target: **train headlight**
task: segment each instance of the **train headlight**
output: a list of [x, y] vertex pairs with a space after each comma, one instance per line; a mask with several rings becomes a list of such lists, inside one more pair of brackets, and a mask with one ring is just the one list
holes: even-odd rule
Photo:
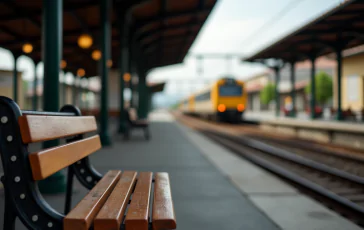
[[225, 112], [226, 110], [226, 106], [223, 104], [219, 104], [217, 108], [219, 112]]
[[244, 111], [245, 107], [244, 104], [238, 104], [237, 106], [237, 110], [240, 112]]

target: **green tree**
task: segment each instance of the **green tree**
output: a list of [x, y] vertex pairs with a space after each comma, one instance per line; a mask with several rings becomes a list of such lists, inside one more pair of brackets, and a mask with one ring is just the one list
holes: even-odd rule
[[23, 80], [22, 78], [22, 89], [24, 94], [26, 94], [27, 90], [28, 92], [29, 85], [29, 81]]
[[[332, 77], [328, 74], [324, 72], [320, 72], [315, 75], [315, 93], [316, 103], [323, 105], [324, 104], [333, 96], [333, 86]], [[305, 91], [307, 95], [311, 93], [311, 83], [305, 87]]]
[[170, 109], [174, 110], [178, 109], [179, 105], [179, 103], [175, 103], [171, 105], [170, 108]]
[[260, 101], [264, 104], [266, 105], [270, 103], [275, 97], [275, 84], [271, 83], [268, 83], [263, 89], [260, 93]]

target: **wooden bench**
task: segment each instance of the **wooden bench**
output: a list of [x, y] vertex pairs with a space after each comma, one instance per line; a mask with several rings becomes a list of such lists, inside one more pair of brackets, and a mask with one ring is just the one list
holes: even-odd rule
[[[83, 134], [96, 131], [97, 125], [93, 116], [81, 116], [80, 112], [76, 107], [68, 105], [63, 107], [59, 113], [53, 113], [21, 111], [15, 102], [5, 97], [0, 97], [0, 150], [4, 171], [1, 181], [4, 185], [5, 199], [4, 230], [15, 230], [15, 220], [17, 216], [28, 229], [86, 230], [91, 228], [97, 230], [109, 230], [113, 229], [140, 230], [152, 229], [157, 230], [176, 228], [176, 223], [171, 194], [169, 177], [167, 173], [159, 173], [111, 170], [103, 176], [93, 168], [87, 156], [101, 148], [99, 136], [95, 135], [85, 138]], [[42, 197], [37, 188], [37, 181], [44, 179], [68, 166], [66, 201], [65, 206], [65, 215], [58, 212], [51, 208]], [[72, 187], [74, 175], [90, 192], [71, 210]], [[60, 138], [66, 138], [66, 144], [34, 152], [28, 152], [28, 144], [50, 140]]]
[[144, 136], [146, 140], [149, 140], [150, 138], [149, 123], [147, 119], [138, 119], [135, 109], [124, 110], [126, 120], [127, 122], [127, 127], [124, 135], [125, 139], [129, 139], [130, 138], [130, 134], [133, 129], [143, 129], [144, 131]]

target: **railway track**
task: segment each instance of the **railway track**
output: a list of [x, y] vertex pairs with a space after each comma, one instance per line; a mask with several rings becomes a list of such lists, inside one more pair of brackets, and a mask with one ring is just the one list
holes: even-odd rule
[[364, 176], [364, 159], [357, 154], [350, 154], [342, 149], [336, 150], [317, 143], [289, 138], [281, 138], [270, 135], [262, 135], [262, 132], [250, 127], [236, 127], [230, 125], [210, 123], [193, 118], [177, 116], [179, 120], [188, 126], [195, 129], [220, 144], [231, 150], [242, 157], [272, 172], [298, 188], [304, 193], [314, 198], [336, 212], [362, 227], [364, 227]]
[[251, 138], [255, 140], [259, 140], [263, 142], [279, 148], [284, 149], [296, 154], [335, 168], [342, 170], [361, 177], [364, 177], [364, 160], [363, 153], [358, 150], [350, 150], [342, 148], [338, 148], [335, 146], [329, 146], [326, 144], [316, 143], [311, 141], [301, 140], [288, 136], [282, 136], [262, 131], [251, 125], [243, 125], [245, 126], [227, 124], [207, 123], [204, 121], [195, 118], [189, 120], [189, 123], [203, 124], [207, 127], [217, 130], [221, 129], [228, 130], [237, 135]]
[[214, 131], [213, 130], [199, 130], [208, 137], [233, 151], [248, 160], [278, 175], [287, 181], [294, 184], [304, 192], [315, 198], [322, 203], [359, 225], [363, 227], [364, 223], [363, 219], [364, 213], [364, 178], [346, 172], [297, 155], [286, 150], [278, 148], [250, 138], [229, 135]]
[[305, 157], [321, 163], [350, 173], [364, 178], [364, 158], [357, 155], [349, 154], [343, 151], [337, 150], [328, 149], [323, 146], [305, 141], [276, 138], [274, 138], [258, 135], [246, 135], [247, 137], [264, 142], [265, 143], [294, 153], [303, 157]]

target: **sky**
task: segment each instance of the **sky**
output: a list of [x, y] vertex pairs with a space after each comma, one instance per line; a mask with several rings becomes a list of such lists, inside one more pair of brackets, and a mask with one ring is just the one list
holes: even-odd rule
[[[214, 8], [191, 48], [189, 52], [193, 54], [206, 53], [232, 53], [240, 56], [232, 59], [229, 63], [221, 59], [206, 59], [199, 63], [192, 57], [187, 55], [183, 63], [171, 66], [156, 69], [151, 71], [148, 76], [148, 81], [156, 82], [163, 81], [167, 82], [164, 92], [156, 96], [156, 100], [162, 103], [168, 103], [168, 99], [173, 101], [177, 98], [184, 97], [225, 74], [229, 74], [239, 79], [245, 79], [255, 73], [263, 71], [264, 67], [258, 64], [242, 63], [241, 58], [251, 55], [288, 34], [336, 6], [344, 0], [230, 0], [218, 0]], [[33, 79], [34, 73], [34, 65], [31, 59], [25, 56], [21, 56], [17, 62], [19, 70], [23, 71], [23, 79], [28, 80]], [[0, 69], [13, 69], [13, 58], [10, 52], [0, 48]], [[38, 77], [42, 78], [43, 69], [42, 63], [37, 66]], [[197, 67], [202, 67], [202, 73], [197, 73]], [[71, 82], [72, 76], [67, 76], [68, 81]]]
[[[148, 81], [168, 81], [164, 92], [157, 96], [157, 100], [164, 104], [168, 97], [173, 102], [177, 98], [185, 97], [186, 96], [225, 74], [230, 74], [239, 79], [245, 79], [253, 74], [261, 72], [265, 69], [263, 65], [246, 63], [241, 62], [241, 58], [250, 56], [311, 21], [327, 11], [340, 4], [343, 0], [232, 0], [219, 0], [210, 15], [191, 48], [189, 52], [194, 54], [201, 53], [228, 53], [241, 54], [240, 58], [235, 58], [231, 61], [229, 66], [227, 61], [222, 59], [207, 59], [203, 60], [203, 74], [198, 74], [197, 69], [202, 64], [198, 64], [195, 58], [187, 56], [182, 64], [175, 65], [156, 69], [151, 72], [148, 77]], [[285, 9], [285, 13], [281, 12]]]

